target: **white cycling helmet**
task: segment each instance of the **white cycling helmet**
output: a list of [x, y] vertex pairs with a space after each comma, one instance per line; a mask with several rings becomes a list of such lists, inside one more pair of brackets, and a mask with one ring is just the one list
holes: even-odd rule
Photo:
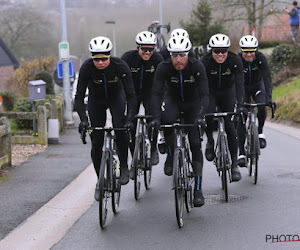
[[188, 37], [183, 37], [177, 36], [179, 37], [174, 37], [170, 38], [168, 42], [167, 49], [170, 52], [189, 52], [192, 47], [192, 45]]
[[172, 37], [170, 38], [179, 36], [181, 37], [185, 37], [189, 38], [189, 35], [187, 31], [183, 29], [179, 28], [175, 29], [172, 31], [170, 37]]
[[151, 32], [147, 31], [143, 31], [139, 33], [138, 33], [135, 39], [136, 43], [139, 45], [156, 45], [157, 43], [157, 39], [155, 34]]
[[251, 35], [246, 35], [244, 36], [240, 39], [239, 44], [241, 48], [257, 48], [258, 46], [258, 42], [257, 38]]
[[230, 40], [228, 36], [223, 34], [216, 34], [212, 36], [209, 41], [209, 46], [212, 48], [229, 48], [230, 46]]
[[103, 53], [110, 52], [113, 47], [112, 43], [109, 38], [101, 36], [99, 36], [92, 39], [91, 40], [89, 44], [89, 51], [93, 53]]

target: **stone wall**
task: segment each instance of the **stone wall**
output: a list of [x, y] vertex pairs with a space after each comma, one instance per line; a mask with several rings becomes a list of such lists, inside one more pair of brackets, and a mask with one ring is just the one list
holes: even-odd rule
[[7, 90], [11, 90], [11, 86], [8, 85], [7, 81], [11, 76], [14, 71], [14, 67], [12, 66], [1, 66], [0, 69], [0, 92], [3, 91]]

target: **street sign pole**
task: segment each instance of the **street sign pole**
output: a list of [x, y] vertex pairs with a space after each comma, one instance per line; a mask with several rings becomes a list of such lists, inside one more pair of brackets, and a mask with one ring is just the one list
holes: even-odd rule
[[61, 61], [62, 61], [63, 74], [63, 78], [64, 100], [64, 117], [67, 125], [73, 125], [74, 123], [72, 114], [71, 101], [71, 90], [70, 86], [69, 65], [69, 61], [70, 55], [69, 48], [69, 44], [67, 41], [67, 28], [66, 24], [65, 5], [65, 0], [60, 0], [61, 14], [61, 18], [62, 42], [59, 43], [59, 56]]

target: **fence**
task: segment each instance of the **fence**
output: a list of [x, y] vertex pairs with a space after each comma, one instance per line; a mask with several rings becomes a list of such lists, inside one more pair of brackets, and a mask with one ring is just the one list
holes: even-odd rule
[[64, 116], [63, 101], [61, 96], [57, 96], [56, 98], [51, 100], [50, 103], [45, 103], [45, 105], [37, 107], [37, 112], [0, 112], [0, 117], [5, 117], [9, 119], [28, 119], [30, 120], [37, 119], [38, 128], [37, 126], [38, 136], [26, 135], [13, 135], [11, 138], [11, 142], [14, 144], [37, 144], [48, 145], [48, 119], [58, 119], [60, 126], [60, 132], [64, 127]]

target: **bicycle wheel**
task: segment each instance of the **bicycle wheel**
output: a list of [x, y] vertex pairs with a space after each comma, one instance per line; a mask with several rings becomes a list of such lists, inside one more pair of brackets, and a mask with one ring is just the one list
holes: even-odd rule
[[118, 211], [120, 202], [121, 190], [121, 185], [119, 181], [119, 178], [116, 177], [116, 173], [114, 169], [113, 171], [113, 180], [114, 186], [112, 192], [112, 209], [114, 214], [116, 214]]
[[174, 168], [173, 172], [174, 176], [173, 175], [174, 180], [175, 200], [175, 207], [176, 213], [177, 223], [180, 229], [183, 225], [183, 207], [185, 198], [183, 197], [185, 196], [184, 183], [182, 155], [182, 151], [178, 151], [174, 156], [174, 160], [173, 164]]
[[252, 140], [252, 150], [253, 154], [251, 154], [250, 164], [252, 169], [252, 177], [254, 184], [257, 184], [258, 172], [258, 168], [259, 150], [259, 143], [257, 127], [255, 126], [253, 127]]
[[247, 136], [246, 138], [247, 142], [246, 146], [247, 144], [247, 158], [250, 159], [250, 160], [247, 166], [248, 170], [248, 175], [250, 176], [252, 175], [252, 171], [251, 156], [251, 148], [253, 143], [251, 142], [252, 138], [251, 133], [251, 128], [248, 128]]
[[[151, 151], [151, 149], [149, 148], [145, 150], [145, 154], [144, 158], [145, 160], [144, 178], [144, 184], [146, 189], [148, 190], [150, 187], [152, 174], [152, 170], [151, 159], [148, 159], [147, 156], [147, 152], [146, 150], [150, 150]], [[151, 152], [149, 153], [151, 154]]]
[[220, 141], [221, 145], [221, 158], [220, 156], [221, 164], [221, 173], [222, 189], [224, 190], [224, 194], [226, 202], [228, 202], [228, 190], [227, 173], [228, 169], [227, 168], [226, 153], [226, 149], [225, 138], [223, 137], [222, 136]]
[[185, 183], [186, 190], [185, 191], [185, 200], [186, 210], [188, 213], [190, 212], [193, 205], [194, 191], [193, 186], [194, 180], [192, 168], [189, 156], [189, 146], [187, 146], [187, 148], [185, 151], [186, 170], [186, 177], [185, 181], [188, 183]]
[[136, 148], [134, 165], [135, 169], [134, 186], [134, 196], [137, 201], [139, 199], [141, 183], [142, 164], [143, 160], [143, 149], [142, 151], [143, 144], [141, 138], [141, 136], [138, 141], [137, 148]]
[[100, 169], [99, 177], [99, 181], [98, 181], [100, 193], [99, 206], [99, 217], [100, 227], [103, 229], [105, 227], [107, 215], [107, 207], [109, 195], [108, 186], [109, 179], [109, 175], [107, 171], [110, 163], [109, 158], [109, 154], [110, 153], [106, 152], [102, 159]]

